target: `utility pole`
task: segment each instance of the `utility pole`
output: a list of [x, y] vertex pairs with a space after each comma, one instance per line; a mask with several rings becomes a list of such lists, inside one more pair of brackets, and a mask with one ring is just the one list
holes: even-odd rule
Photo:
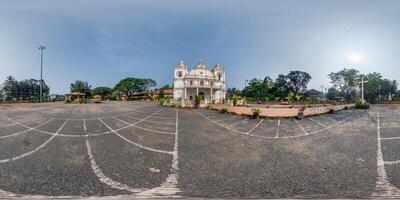
[[247, 83], [250, 81], [246, 79], [245, 81], [244, 90], [244, 98], [246, 98], [246, 89]]
[[43, 76], [42, 78], [43, 72], [43, 50], [47, 49], [46, 48], [46, 46], [44, 45], [42, 45], [38, 48], [41, 52], [41, 61], [40, 76], [40, 102], [43, 102]]
[[368, 82], [369, 81], [364, 81], [363, 76], [362, 74], [362, 77], [361, 82], [358, 83], [361, 84], [361, 101], [364, 105], [365, 102], [364, 97], [364, 83]]

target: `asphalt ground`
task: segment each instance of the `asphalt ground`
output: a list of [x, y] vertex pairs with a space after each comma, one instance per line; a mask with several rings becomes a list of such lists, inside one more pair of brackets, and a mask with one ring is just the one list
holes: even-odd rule
[[79, 198], [92, 197], [117, 198], [172, 198], [195, 197], [224, 198], [354, 198], [399, 197], [400, 177], [400, 112], [394, 108], [376, 106], [369, 110], [348, 110], [302, 119], [254, 119], [202, 109], [178, 109], [159, 106], [155, 103], [141, 102], [108, 102], [101, 104], [90, 104], [78, 105], [58, 103], [14, 105], [0, 105], [0, 197], [14, 198]]

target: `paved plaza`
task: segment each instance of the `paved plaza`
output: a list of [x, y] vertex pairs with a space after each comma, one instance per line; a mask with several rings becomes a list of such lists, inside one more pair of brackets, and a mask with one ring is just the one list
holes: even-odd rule
[[101, 104], [88, 104], [76, 105], [59, 103], [0, 105], [0, 197], [33, 198], [55, 197], [60, 198], [80, 197], [125, 198], [137, 197], [150, 198], [168, 197], [172, 198], [195, 197], [234, 198], [349, 198], [400, 197], [400, 114], [397, 108], [376, 106], [368, 110], [348, 110], [301, 119], [254, 119], [203, 109], [178, 109], [160, 106], [151, 102], [140, 101], [136, 102], [108, 102]]

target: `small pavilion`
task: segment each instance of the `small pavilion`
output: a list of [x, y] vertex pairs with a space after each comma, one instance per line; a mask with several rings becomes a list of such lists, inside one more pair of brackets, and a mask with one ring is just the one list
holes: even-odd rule
[[66, 100], [68, 99], [72, 102], [79, 103], [78, 100], [81, 99], [84, 101], [82, 102], [86, 102], [85, 98], [86, 94], [85, 93], [74, 92], [66, 94], [65, 95]]

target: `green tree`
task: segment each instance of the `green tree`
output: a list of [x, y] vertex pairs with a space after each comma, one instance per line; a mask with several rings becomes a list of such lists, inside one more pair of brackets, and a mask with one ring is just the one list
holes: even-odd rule
[[287, 77], [287, 86], [289, 89], [293, 94], [293, 96], [297, 96], [300, 93], [304, 92], [307, 90], [307, 86], [312, 77], [306, 72], [300, 71], [290, 71], [286, 77]]
[[236, 96], [241, 95], [241, 91], [238, 89], [234, 87], [233, 88], [229, 88], [227, 89], [227, 93], [229, 93], [231, 95], [238, 95]]
[[145, 92], [151, 90], [149, 89], [156, 86], [156, 82], [154, 80], [150, 79], [144, 79], [128, 77], [128, 78], [123, 79], [116, 84], [114, 88], [115, 91], [120, 94], [124, 94], [128, 96], [132, 96], [135, 93]]
[[274, 96], [281, 97], [285, 97], [289, 95], [290, 90], [288, 85], [288, 81], [286, 76], [282, 74], [279, 74], [276, 80], [275, 79], [276, 95]]
[[348, 69], [344, 68], [344, 69], [338, 72], [332, 72], [327, 76], [331, 79], [330, 83], [331, 82], [335, 88], [340, 90], [344, 98], [349, 101], [355, 98], [356, 91], [355, 93], [355, 91], [357, 87], [359, 78], [359, 71], [355, 69]]
[[335, 87], [331, 87], [328, 89], [327, 98], [327, 99], [331, 100], [335, 100], [339, 97], [343, 96], [342, 94], [341, 96], [339, 89], [338, 91]]
[[77, 81], [74, 82], [76, 83], [71, 83], [70, 86], [70, 92], [74, 92], [85, 93], [87, 97], [88, 96], [91, 96], [91, 85], [86, 81], [77, 80]]
[[263, 100], [265, 99], [263, 98], [271, 99], [275, 99], [275, 97], [277, 89], [275, 84], [273, 80], [268, 76], [266, 76], [263, 81], [262, 83], [261, 94]]
[[261, 95], [261, 91], [263, 86], [262, 81], [262, 80], [254, 78], [255, 79], [250, 80], [248, 84], [244, 89], [244, 92], [243, 92], [246, 97], [248, 97], [256, 99], [260, 99]]
[[[20, 100], [33, 100], [35, 101], [39, 99], [40, 89], [40, 81], [35, 79], [28, 79], [20, 81], [18, 81], [10, 75], [4, 82], [2, 85], [2, 89], [3, 89], [6, 100], [10, 100], [14, 98]], [[50, 91], [50, 89], [43, 80], [43, 97], [47, 97]]]
[[375, 73], [371, 73], [364, 75], [364, 80], [369, 82], [364, 83], [364, 93], [365, 99], [369, 102], [374, 103], [380, 101], [384, 99], [388, 99], [389, 93], [394, 95], [397, 91], [397, 82], [394, 80], [384, 79], [382, 75], [380, 73], [374, 72]]
[[111, 96], [112, 92], [113, 92], [112, 88], [108, 87], [100, 86], [102, 87], [97, 87], [91, 90], [91, 94], [94, 95], [99, 95], [103, 98]]

